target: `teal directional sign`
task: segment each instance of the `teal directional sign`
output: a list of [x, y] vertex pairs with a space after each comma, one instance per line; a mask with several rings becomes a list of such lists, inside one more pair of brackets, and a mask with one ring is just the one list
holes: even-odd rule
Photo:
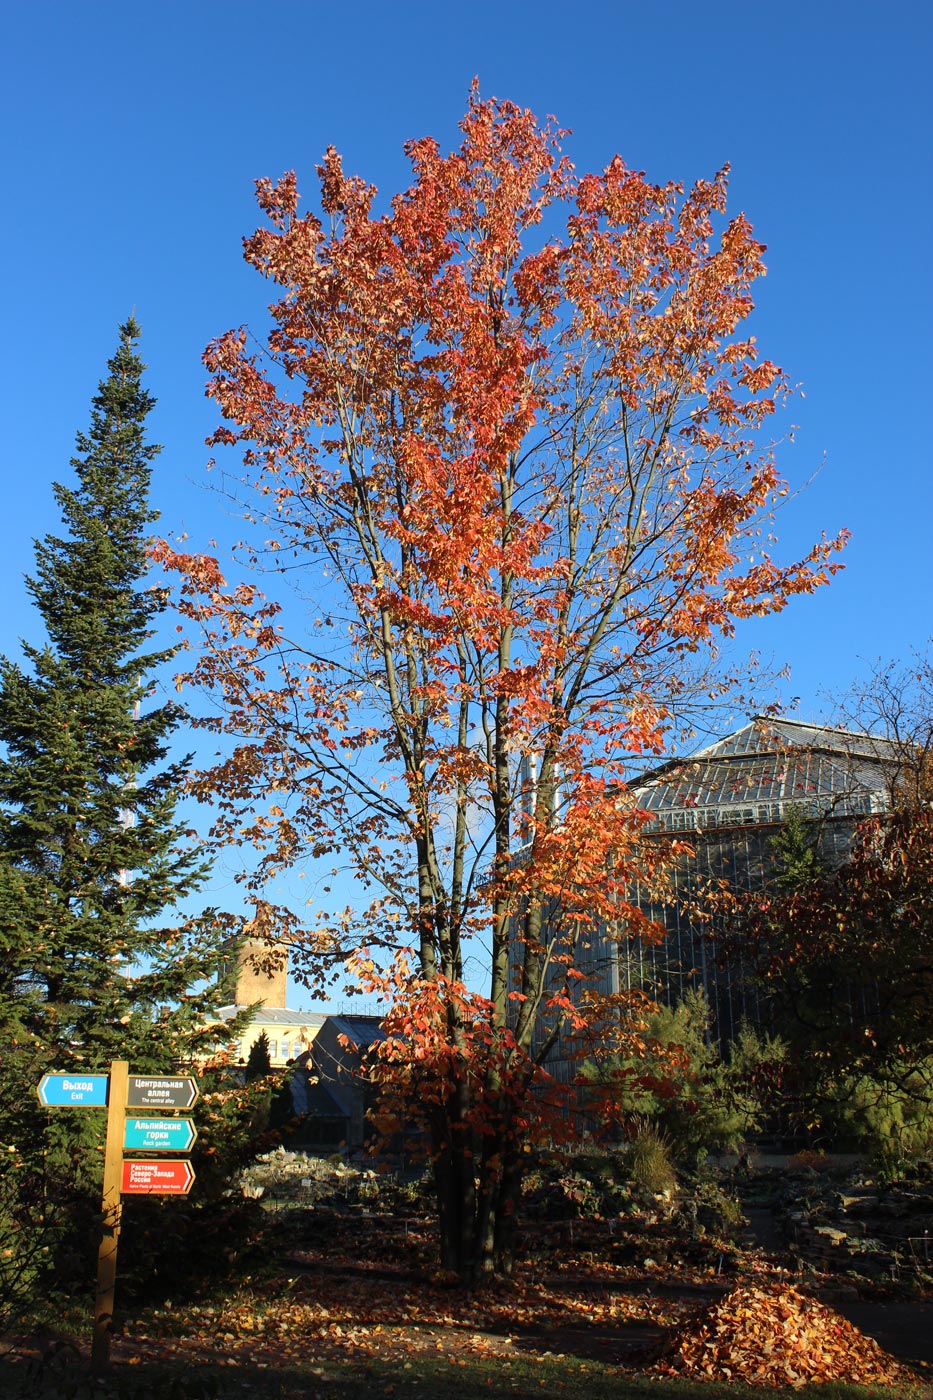
[[186, 1118], [162, 1118], [146, 1119], [128, 1118], [125, 1123], [124, 1136], [124, 1148], [128, 1150], [170, 1152], [187, 1152], [195, 1141], [196, 1131], [193, 1121]]
[[107, 1106], [109, 1076], [97, 1074], [47, 1074], [42, 1077], [37, 1090], [40, 1103], [46, 1107], [71, 1107], [98, 1108]]

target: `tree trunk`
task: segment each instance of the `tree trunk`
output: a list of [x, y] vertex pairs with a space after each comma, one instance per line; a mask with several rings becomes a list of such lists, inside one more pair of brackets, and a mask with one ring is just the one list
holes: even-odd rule
[[503, 1129], [486, 1140], [481, 1173], [496, 1159], [502, 1164], [490, 1178], [482, 1179], [477, 1189], [473, 1153], [466, 1135], [451, 1134], [453, 1141], [436, 1154], [434, 1173], [440, 1235], [440, 1263], [443, 1270], [456, 1275], [464, 1286], [473, 1287], [497, 1274], [511, 1275], [514, 1263], [523, 1168], [521, 1155], [516, 1146], [505, 1146]]
[[475, 1252], [476, 1189], [470, 1134], [464, 1120], [463, 1089], [458, 1087], [447, 1106], [447, 1112], [439, 1111], [431, 1125], [434, 1160], [434, 1179], [440, 1238], [440, 1265], [443, 1270], [457, 1275], [461, 1281], [468, 1284], [472, 1280]]
[[474, 1287], [496, 1275], [511, 1275], [514, 1266], [524, 1162], [519, 1143], [512, 1142], [506, 1113], [493, 1130], [484, 1133], [478, 1173], [469, 1133], [462, 1134], [459, 1151], [457, 1133], [451, 1134], [453, 1146], [435, 1155], [435, 1179], [440, 1230], [441, 1267], [456, 1274], [465, 1287]]
[[514, 1268], [522, 1184], [524, 1172], [524, 1161], [518, 1144], [512, 1142], [506, 1151], [495, 1218], [494, 1253], [496, 1272], [510, 1277]]

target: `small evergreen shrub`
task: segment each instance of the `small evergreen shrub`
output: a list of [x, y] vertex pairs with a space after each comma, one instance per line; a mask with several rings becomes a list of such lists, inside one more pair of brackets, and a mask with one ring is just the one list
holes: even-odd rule
[[778, 1085], [785, 1054], [783, 1043], [743, 1026], [724, 1060], [714, 1038], [710, 1007], [702, 990], [690, 991], [676, 1007], [659, 1006], [649, 1021], [645, 1054], [639, 1059], [584, 1067], [583, 1078], [594, 1086], [594, 1112], [604, 1112], [608, 1102], [616, 1119], [630, 1131], [632, 1123], [651, 1122], [664, 1137], [678, 1166], [693, 1169], [710, 1154], [737, 1149], [764, 1124], [768, 1107], [780, 1098]]

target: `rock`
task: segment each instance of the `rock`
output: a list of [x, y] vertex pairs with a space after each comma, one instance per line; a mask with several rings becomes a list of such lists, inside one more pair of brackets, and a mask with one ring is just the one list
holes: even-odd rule
[[876, 1208], [878, 1204], [878, 1196], [874, 1194], [843, 1194], [840, 1198], [840, 1206], [843, 1211], [863, 1213]]
[[835, 1247], [841, 1245], [847, 1241], [847, 1235], [845, 1231], [828, 1226], [819, 1226], [815, 1228], [814, 1232], [821, 1243], [827, 1243]]

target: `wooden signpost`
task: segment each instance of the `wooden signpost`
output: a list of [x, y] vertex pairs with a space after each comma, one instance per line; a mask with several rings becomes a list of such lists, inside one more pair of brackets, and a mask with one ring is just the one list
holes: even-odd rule
[[124, 1151], [183, 1153], [189, 1151], [196, 1137], [195, 1125], [187, 1118], [127, 1118], [128, 1107], [163, 1112], [190, 1108], [198, 1096], [198, 1086], [194, 1078], [174, 1076], [129, 1076], [127, 1061], [112, 1061], [109, 1075], [44, 1074], [37, 1091], [40, 1103], [47, 1108], [108, 1108], [102, 1201], [103, 1232], [99, 1251], [92, 1345], [92, 1367], [99, 1372], [109, 1365], [118, 1243], [122, 1214], [122, 1196], [129, 1194], [187, 1194], [195, 1178], [188, 1159], [125, 1158]]

